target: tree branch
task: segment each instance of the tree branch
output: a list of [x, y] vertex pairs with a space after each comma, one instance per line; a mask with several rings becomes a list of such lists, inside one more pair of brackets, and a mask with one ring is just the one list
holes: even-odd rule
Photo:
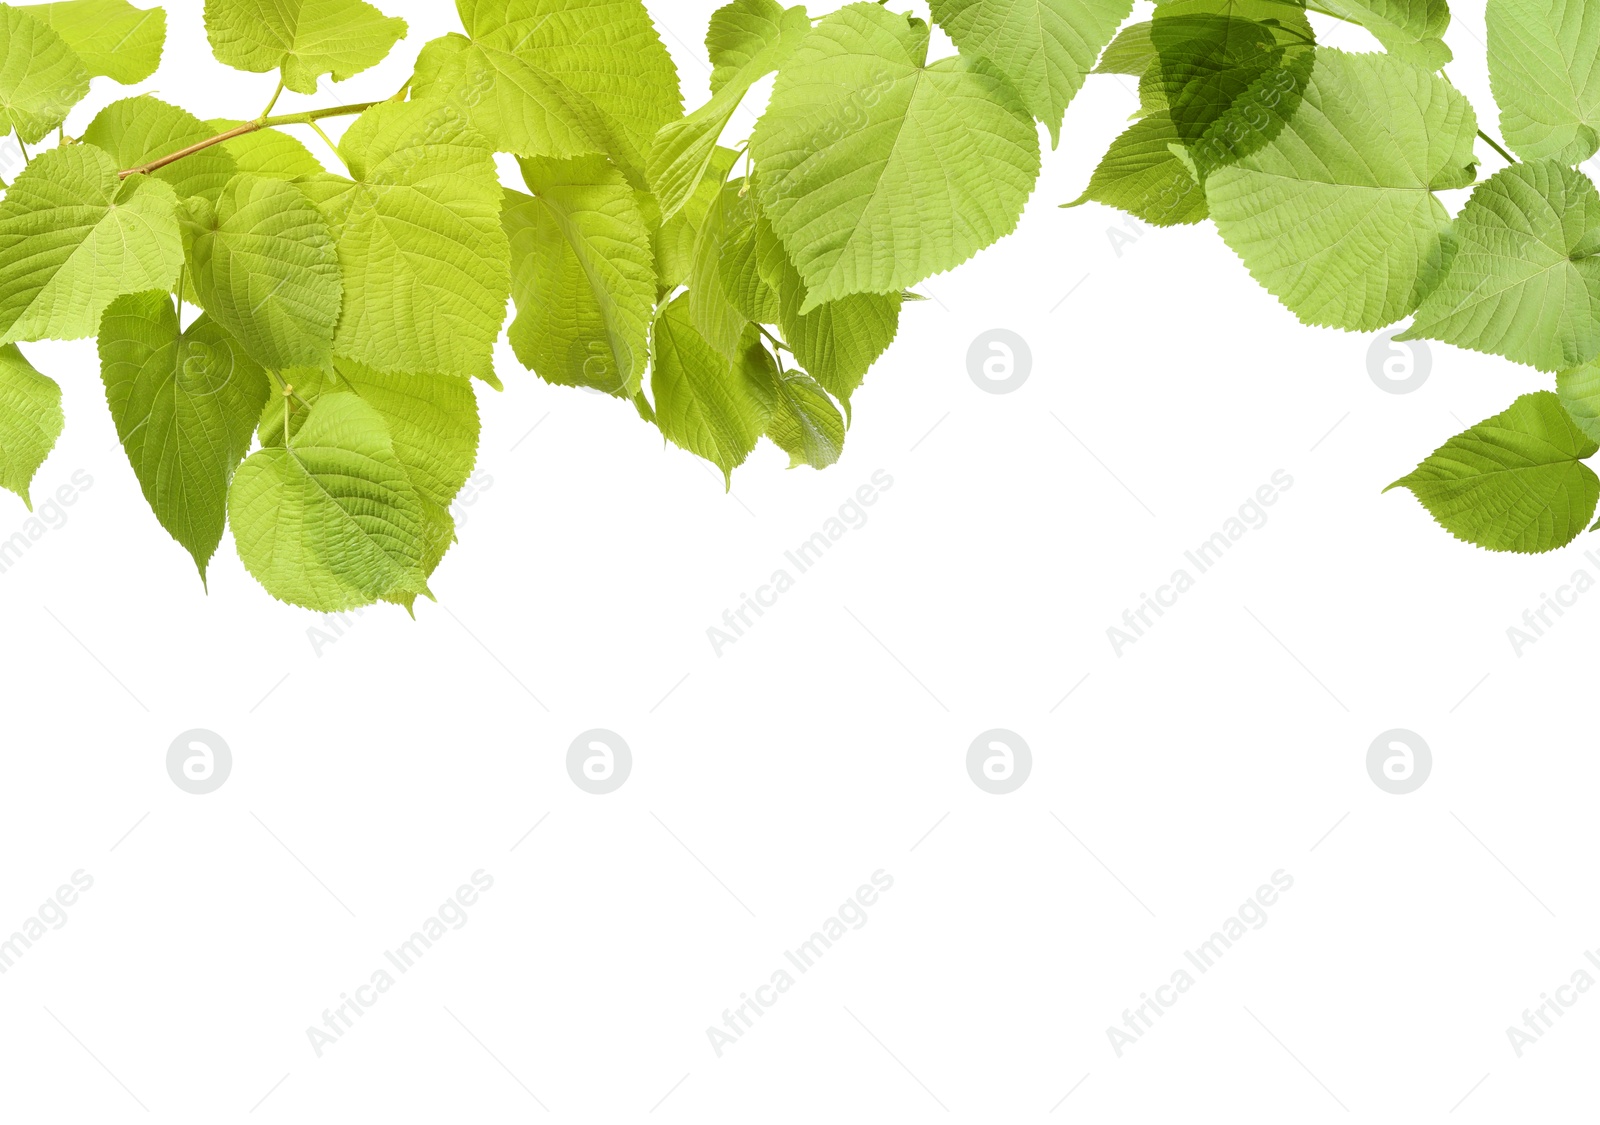
[[368, 102], [271, 117], [244, 123], [234, 128], [137, 167], [118, 172], [121, 179], [140, 174], [147, 175], [211, 147], [235, 138], [264, 129], [292, 125], [313, 125], [319, 120], [335, 117], [357, 115], [383, 102]]

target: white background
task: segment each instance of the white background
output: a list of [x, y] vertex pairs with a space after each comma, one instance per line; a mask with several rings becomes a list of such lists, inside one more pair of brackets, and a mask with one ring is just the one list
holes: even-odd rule
[[[1134, 107], [1130, 80], [1095, 76], [1074, 104], [1017, 234], [928, 286], [859, 396], [843, 462], [818, 474], [764, 446], [732, 488], [609, 399], [543, 385], [500, 349], [504, 394], [483, 393], [482, 491], [415, 622], [394, 607], [366, 612], [318, 648], [319, 617], [272, 601], [222, 545], [206, 591], [144, 503], [108, 418], [91, 342], [34, 347], [30, 356], [65, 386], [68, 431], [35, 482], [38, 498], [85, 470], [94, 485], [1, 581], [7, 767], [0, 802], [0, 937], [19, 926], [79, 868], [95, 885], [0, 981], [0, 1120], [53, 1121], [675, 1121], [1172, 1120], [1201, 1114], [1249, 1122], [1574, 1120], [1591, 1101], [1600, 998], [1583, 997], [1519, 1059], [1505, 1034], [1600, 946], [1594, 872], [1593, 636], [1600, 596], [1584, 599], [1518, 656], [1505, 630], [1586, 562], [1587, 537], [1551, 557], [1494, 556], [1451, 540], [1406, 492], [1379, 493], [1448, 436], [1551, 380], [1506, 362], [1434, 345], [1431, 378], [1414, 394], [1386, 394], [1368, 375], [1369, 337], [1303, 328], [1246, 274], [1209, 225], [1125, 236], [1123, 217], [1096, 205], [1063, 211]], [[202, 37], [199, 0], [171, 0], [166, 65], [144, 88], [210, 117], [258, 113], [274, 83], [215, 64]], [[880, 469], [895, 482], [854, 529], [736, 644], [716, 656], [705, 633]], [[1280, 868], [1294, 888], [1136, 1044], [1116, 1055], [1106, 1032]], [[1143, 638], [1117, 656], [1105, 633], [1281, 468], [1294, 486]], [[495, 886], [320, 1059], [306, 1034], [479, 868]], [[706, 1034], [879, 868], [895, 886], [720, 1059]], [[402, 84], [422, 42], [458, 26], [446, 3], [387, 3], [413, 30], [383, 67], [285, 109], [386, 96]], [[702, 39], [712, 0], [651, 0], [692, 106], [707, 97]], [[594, 797], [567, 777], [568, 743], [596, 726], [627, 739], [634, 771], [618, 792]], [[235, 761], [221, 790], [194, 797], [167, 778], [168, 745], [192, 727], [218, 732]], [[968, 778], [968, 744], [996, 726], [1027, 739], [1034, 768], [1018, 791], [995, 797]], [[967, 374], [968, 345], [1000, 326], [1032, 345], [1032, 375], [1015, 394], [986, 394]], [[1416, 793], [1392, 796], [1367, 776], [1368, 744], [1396, 726], [1427, 740], [1434, 768]], [[1488, 112], [1480, 6], [1454, 22], [1452, 79]], [[101, 79], [69, 131], [123, 92]], [[1327, 27], [1324, 42], [1370, 49], [1363, 31]], [[28, 519], [14, 499], [0, 507], [0, 539]]]

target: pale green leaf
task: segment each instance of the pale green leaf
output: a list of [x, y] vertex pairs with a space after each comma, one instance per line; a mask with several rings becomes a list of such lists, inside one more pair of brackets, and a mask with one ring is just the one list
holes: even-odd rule
[[57, 383], [38, 372], [15, 345], [0, 346], [0, 487], [16, 493], [32, 511], [30, 485], [39, 468], [52, 450], [64, 427], [61, 389]]
[[174, 191], [165, 183], [141, 175], [119, 181], [116, 164], [105, 151], [86, 143], [48, 150], [33, 160], [0, 202], [0, 344], [29, 339], [76, 339], [96, 334], [102, 311], [119, 295], [153, 289], [171, 290], [183, 260]]
[[[688, 286], [689, 307], [694, 328], [715, 350], [731, 361], [739, 355], [749, 320], [731, 298], [731, 287], [724, 284], [723, 269], [730, 260], [730, 239], [741, 237], [748, 242], [754, 242], [755, 203], [738, 182], [724, 184], [699, 231]], [[752, 254], [747, 259], [754, 273], [756, 264]]]
[[823, 469], [837, 462], [842, 452], [846, 431], [845, 421], [838, 408], [816, 381], [802, 371], [778, 372], [775, 366], [771, 372], [774, 389], [774, 408], [765, 434], [791, 457], [791, 468], [807, 465], [817, 469]]
[[718, 140], [752, 84], [786, 64], [812, 27], [803, 6], [785, 9], [773, 0], [737, 0], [714, 13], [706, 41], [713, 65], [711, 100], [684, 118], [666, 124], [655, 136], [649, 156], [647, 173], [665, 219], [670, 219], [692, 196], [711, 166]]
[[1582, 163], [1600, 150], [1600, 4], [1588, 0], [1489, 0], [1485, 14], [1491, 87], [1500, 111], [1500, 127], [1504, 143], [1523, 160], [1554, 158], [1567, 165]]
[[893, 293], [957, 265], [1014, 229], [1039, 172], [1039, 144], [1034, 122], [1009, 86], [983, 61], [951, 57], [926, 66], [929, 27], [873, 4], [857, 3], [823, 19], [775, 81], [771, 104], [751, 138], [762, 208], [796, 264], [815, 305], [857, 292]]
[[701, 337], [692, 324], [686, 296], [679, 296], [658, 314], [653, 329], [653, 358], [651, 385], [657, 424], [668, 440], [720, 467], [731, 488], [731, 472], [747, 458], [768, 426], [773, 406], [767, 352], [749, 337], [739, 359], [731, 363]]
[[1446, 0], [1311, 0], [1308, 7], [1366, 27], [1389, 53], [1431, 71], [1440, 69], [1452, 60], [1452, 52], [1442, 40], [1450, 24], [1450, 14]]
[[1465, 186], [1473, 180], [1475, 119], [1468, 102], [1442, 79], [1389, 56], [1318, 48], [1312, 77], [1297, 112], [1266, 148], [1212, 173], [1204, 184], [1207, 202], [1220, 233], [1257, 280], [1305, 323], [1367, 332], [1406, 316], [1436, 281], [1444, 261], [1448, 214], [1432, 191]]
[[1101, 74], [1123, 74], [1140, 78], [1158, 57], [1152, 38], [1152, 21], [1144, 21], [1123, 28], [1104, 50], [1092, 73]]
[[1058, 143], [1064, 112], [1115, 31], [1131, 12], [1133, 0], [931, 0], [932, 16], [964, 53], [981, 57], [991, 62], [1016, 90], [1030, 113], [1049, 128], [1053, 146]]
[[1572, 421], [1555, 393], [1544, 391], [1520, 396], [1510, 408], [1450, 439], [1405, 477], [1388, 487], [1407, 487], [1443, 527], [1459, 539], [1491, 550], [1532, 553], [1552, 550], [1573, 540], [1592, 519], [1600, 493], [1600, 477], [1581, 463], [1600, 447]]
[[345, 296], [334, 352], [385, 371], [419, 371], [492, 378], [492, 350], [505, 314], [510, 289], [509, 252], [500, 217], [502, 195], [491, 151], [446, 108], [425, 102], [384, 103], [363, 113], [342, 138], [340, 148], [355, 180], [318, 176], [301, 185], [329, 218], [338, 246]]
[[1578, 367], [1564, 370], [1557, 375], [1557, 390], [1561, 402], [1576, 425], [1592, 440], [1600, 441], [1600, 358]]
[[659, 208], [652, 193], [642, 191], [638, 192], [641, 208], [652, 227], [652, 242], [655, 250], [659, 293], [663, 296], [686, 282], [692, 268], [696, 242], [699, 231], [738, 157], [734, 150], [718, 146], [704, 175], [687, 201], [677, 212], [663, 222], [659, 218]]
[[1068, 207], [1091, 201], [1118, 208], [1153, 226], [1166, 226], [1200, 222], [1209, 216], [1205, 193], [1176, 151], [1182, 151], [1180, 137], [1167, 111], [1161, 110], [1139, 119], [1114, 141], [1092, 175], [1083, 195]]
[[133, 84], [149, 78], [160, 66], [166, 34], [166, 12], [161, 8], [140, 9], [125, 0], [63, 0], [55, 3], [28, 5], [24, 10], [51, 27], [66, 41], [92, 75], [106, 76], [121, 84]]
[[556, 385], [589, 387], [627, 399], [637, 393], [648, 362], [648, 338], [657, 287], [650, 233], [632, 188], [618, 169], [599, 156], [566, 161], [523, 160], [522, 169], [531, 197], [509, 192], [504, 221], [511, 241], [513, 293], [518, 312], [508, 336], [519, 359], [547, 381]]
[[289, 90], [304, 94], [316, 93], [320, 77], [328, 73], [338, 83], [381, 62], [407, 31], [405, 20], [389, 17], [363, 0], [205, 0], [205, 26], [215, 57], [224, 64], [249, 72], [262, 73], [281, 69], [283, 82]]
[[[278, 129], [261, 129], [232, 138], [220, 145], [234, 160], [238, 171], [281, 179], [293, 179], [324, 174], [326, 169], [299, 140]], [[218, 135], [244, 123], [236, 120], [214, 119], [206, 122], [206, 127]]]
[[[107, 151], [122, 170], [140, 167], [218, 134], [210, 126], [182, 109], [146, 95], [118, 100], [99, 112], [80, 139]], [[152, 177], [171, 185], [180, 198], [200, 196], [214, 203], [238, 167], [224, 146], [218, 145], [201, 151], [157, 170]]]
[[23, 9], [0, 4], [0, 137], [13, 130], [26, 143], [36, 143], [63, 123], [73, 107], [89, 92], [90, 75], [83, 62], [59, 34]]
[[338, 252], [325, 217], [297, 187], [283, 180], [240, 174], [229, 181], [214, 212], [208, 207], [193, 208], [184, 228], [187, 255], [200, 303], [258, 364], [275, 371], [294, 366], [324, 366], [329, 363], [342, 294]]
[[269, 394], [267, 375], [214, 320], [204, 314], [181, 333], [174, 301], [168, 292], [123, 295], [106, 310], [99, 336], [101, 371], [112, 419], [145, 497], [163, 527], [192, 555], [203, 579], [223, 534], [229, 481], [249, 448], [257, 418]]
[[1549, 160], [1509, 166], [1477, 187], [1454, 224], [1456, 251], [1446, 276], [1422, 304], [1403, 339], [1430, 338], [1505, 357], [1549, 372], [1579, 366], [1600, 355], [1600, 193], [1583, 174]]
[[606, 153], [626, 172], [634, 186], [645, 187], [644, 158], [659, 127], [683, 115], [676, 70], [641, 0], [457, 0], [468, 38], [453, 34], [426, 44], [418, 63], [412, 92], [417, 96], [440, 96], [457, 106], [497, 150], [524, 156], [561, 158]]
[[276, 598], [320, 612], [339, 612], [383, 600], [426, 595], [424, 509], [405, 467], [397, 456], [382, 415], [356, 394], [325, 394], [318, 400], [305, 424], [284, 445], [265, 447], [249, 457], [238, 470], [229, 493], [228, 512], [240, 558], [251, 574]]

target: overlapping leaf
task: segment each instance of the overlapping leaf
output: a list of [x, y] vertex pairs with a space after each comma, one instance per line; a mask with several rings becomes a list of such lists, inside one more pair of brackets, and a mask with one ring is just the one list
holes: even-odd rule
[[1405, 338], [1432, 338], [1505, 357], [1549, 372], [1579, 366], [1600, 355], [1600, 194], [1582, 174], [1550, 160], [1510, 166], [1477, 187], [1454, 225], [1456, 250], [1447, 275], [1422, 304]]
[[685, 296], [680, 296], [659, 312], [653, 327], [653, 361], [651, 385], [657, 424], [669, 441], [717, 465], [731, 485], [731, 472], [747, 458], [767, 428], [773, 410], [770, 357], [750, 333], [738, 359], [731, 363], [707, 343], [694, 328]]
[[771, 372], [774, 390], [774, 405], [766, 436], [791, 456], [791, 468], [807, 465], [820, 470], [836, 463], [842, 452], [846, 431], [845, 421], [837, 407], [820, 385], [803, 371], [779, 371], [774, 367]]
[[[121, 169], [136, 168], [217, 135], [208, 125], [180, 108], [148, 95], [116, 101], [101, 111], [85, 130], [82, 140], [108, 151]], [[234, 159], [223, 146], [213, 146], [157, 170], [152, 177], [171, 185], [179, 197], [200, 196], [214, 203], [237, 169]]]
[[1529, 553], [1551, 550], [1575, 539], [1593, 517], [1600, 494], [1600, 477], [1580, 462], [1600, 451], [1600, 446], [1574, 423], [1555, 394], [1547, 391], [1520, 396], [1507, 410], [1472, 427], [1446, 442], [1407, 476], [1389, 486], [1409, 488], [1440, 524], [1458, 538], [1491, 550]]
[[325, 217], [294, 184], [281, 180], [240, 173], [227, 184], [215, 209], [203, 204], [190, 208], [184, 227], [187, 256], [201, 304], [256, 362], [273, 371], [295, 366], [326, 366], [330, 360], [343, 289], [337, 249]]
[[20, 8], [0, 4], [0, 136], [14, 130], [23, 142], [36, 143], [64, 122], [69, 112], [89, 91], [90, 73], [80, 58], [55, 30]]
[[340, 148], [354, 179], [328, 176], [304, 181], [301, 186], [324, 211], [338, 243], [345, 298], [335, 340], [335, 352], [383, 371], [419, 371], [492, 378], [492, 348], [500, 330], [510, 289], [509, 251], [500, 220], [502, 194], [490, 149], [446, 106], [428, 102], [382, 104], [361, 115], [341, 140]]
[[770, 106], [750, 140], [763, 212], [785, 245], [808, 289], [808, 307], [855, 293], [892, 293], [957, 265], [1014, 229], [1039, 171], [1039, 145], [1033, 120], [1010, 86], [985, 61], [954, 57], [927, 65], [928, 25], [870, 3], [849, 5], [821, 21], [776, 79]]
[[91, 75], [107, 76], [122, 84], [134, 84], [148, 78], [159, 68], [166, 36], [166, 12], [161, 8], [140, 9], [125, 0], [62, 0], [54, 3], [28, 5], [24, 11], [53, 29], [75, 53]]
[[784, 8], [773, 0], [736, 0], [714, 13], [706, 42], [713, 66], [711, 101], [683, 118], [663, 126], [654, 139], [648, 160], [648, 179], [659, 200], [663, 217], [669, 219], [689, 200], [710, 168], [719, 138], [752, 84], [786, 63], [812, 28], [803, 6]]
[[96, 334], [103, 309], [123, 293], [172, 288], [182, 263], [182, 252], [174, 192], [168, 184], [141, 175], [122, 180], [110, 155], [93, 145], [81, 144], [51, 150], [34, 159], [0, 202], [0, 344], [33, 339], [76, 339]]
[[327, 394], [319, 398], [304, 425], [282, 445], [268, 446], [251, 455], [239, 468], [229, 493], [228, 511], [240, 558], [253, 576], [276, 598], [320, 612], [346, 611], [384, 598], [405, 599], [426, 594], [424, 509], [380, 413], [356, 394]]
[[450, 35], [427, 44], [418, 63], [412, 92], [419, 97], [439, 97], [454, 105], [498, 150], [531, 157], [565, 158], [608, 153], [636, 186], [645, 187], [645, 156], [658, 129], [683, 114], [676, 71], [641, 0], [457, 0], [467, 36]]
[[523, 160], [523, 174], [532, 196], [509, 193], [504, 219], [512, 249], [513, 293], [519, 314], [509, 330], [510, 340], [521, 361], [547, 381], [559, 385], [589, 387], [628, 399], [638, 392], [648, 361], [648, 339], [657, 286], [650, 232], [633, 191], [619, 170], [598, 156], [565, 161]]
[[122, 296], [107, 309], [98, 338], [102, 377], [113, 422], [145, 497], [163, 527], [192, 555], [203, 579], [223, 534], [229, 482], [248, 449], [269, 388], [266, 374], [215, 321], [205, 314], [181, 332], [174, 300], [168, 292], [151, 292]]
[[1444, 264], [1448, 214], [1432, 192], [1468, 185], [1474, 177], [1475, 118], [1465, 99], [1440, 78], [1390, 56], [1318, 49], [1310, 83], [1295, 114], [1266, 148], [1214, 172], [1206, 180], [1206, 197], [1218, 230], [1257, 280], [1306, 323], [1362, 331], [1380, 328], [1409, 313], [1436, 283]]
[[1132, 8], [1132, 0], [931, 0], [932, 17], [965, 54], [988, 59], [1018, 93], [1029, 112], [1048, 127], [1053, 145], [1059, 144], [1060, 130], [1066, 107], [1077, 93], [1101, 52]]
[[1389, 53], [1432, 71], [1440, 69], [1451, 61], [1452, 53], [1442, 39], [1450, 24], [1450, 14], [1446, 0], [1310, 0], [1308, 7], [1366, 27]]
[[[293, 179], [324, 174], [326, 169], [299, 140], [277, 129], [260, 129], [231, 138], [220, 146], [234, 161], [237, 171], [283, 179]], [[207, 129], [217, 136], [237, 127], [244, 122], [227, 119], [214, 119], [206, 122]]]
[[1082, 196], [1068, 207], [1091, 201], [1119, 208], [1156, 227], [1200, 222], [1209, 215], [1204, 191], [1191, 169], [1177, 153], [1183, 151], [1180, 136], [1168, 112], [1161, 110], [1139, 119], [1114, 141], [1091, 177]]

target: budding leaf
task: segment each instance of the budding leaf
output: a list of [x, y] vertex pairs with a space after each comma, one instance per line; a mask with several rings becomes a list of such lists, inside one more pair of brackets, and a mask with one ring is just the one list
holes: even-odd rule
[[718, 466], [731, 486], [731, 471], [746, 460], [767, 427], [772, 413], [771, 358], [749, 335], [738, 359], [731, 363], [701, 337], [693, 326], [686, 297], [679, 296], [656, 316], [653, 333], [652, 388], [657, 424], [668, 440]]

